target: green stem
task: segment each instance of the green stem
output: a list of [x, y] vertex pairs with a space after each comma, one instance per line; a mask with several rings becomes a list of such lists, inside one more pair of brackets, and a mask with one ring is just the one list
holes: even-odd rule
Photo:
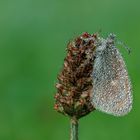
[[71, 129], [70, 136], [70, 140], [78, 140], [78, 119], [74, 117], [73, 118], [72, 117], [70, 121], [71, 125]]

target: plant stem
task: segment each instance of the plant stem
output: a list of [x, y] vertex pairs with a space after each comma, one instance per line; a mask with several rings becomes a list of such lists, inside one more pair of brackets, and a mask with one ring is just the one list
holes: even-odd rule
[[72, 117], [70, 121], [71, 125], [70, 136], [70, 140], [78, 140], [78, 119], [75, 117], [73, 117], [73, 119]]

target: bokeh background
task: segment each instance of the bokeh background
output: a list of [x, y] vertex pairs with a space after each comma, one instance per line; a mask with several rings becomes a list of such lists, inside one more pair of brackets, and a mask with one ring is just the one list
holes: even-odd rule
[[63, 61], [66, 54], [65, 49], [68, 42], [78, 35], [86, 31], [92, 33], [102, 30], [101, 34], [104, 36], [111, 32], [115, 33], [118, 37], [118, 39], [126, 43], [132, 50], [130, 56], [124, 48], [120, 46], [118, 47], [123, 55], [132, 81], [134, 98], [133, 110], [127, 116], [118, 118], [96, 111], [85, 117], [80, 120], [79, 133], [79, 139], [82, 140], [126, 140], [140, 140], [140, 134], [140, 78], [139, 74], [140, 70], [140, 1], [138, 0], [0, 0], [0, 140], [69, 140], [69, 119], [66, 117], [58, 113], [53, 109], [54, 101], [53, 97], [56, 91], [55, 86], [57, 74], [58, 74], [62, 67]]

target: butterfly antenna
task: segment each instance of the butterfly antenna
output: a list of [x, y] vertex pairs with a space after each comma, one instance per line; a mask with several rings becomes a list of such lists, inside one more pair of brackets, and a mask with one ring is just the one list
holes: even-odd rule
[[128, 52], [129, 55], [131, 53], [131, 49], [125, 44], [123, 44], [125, 43], [121, 41], [117, 41], [117, 44], [120, 45], [125, 48]]

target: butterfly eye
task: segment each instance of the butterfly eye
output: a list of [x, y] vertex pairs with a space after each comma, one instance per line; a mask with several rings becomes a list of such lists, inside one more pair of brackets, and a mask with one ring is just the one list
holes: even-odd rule
[[102, 43], [100, 46], [97, 46], [96, 53], [98, 55], [102, 54], [106, 48], [107, 46], [106, 45]]

